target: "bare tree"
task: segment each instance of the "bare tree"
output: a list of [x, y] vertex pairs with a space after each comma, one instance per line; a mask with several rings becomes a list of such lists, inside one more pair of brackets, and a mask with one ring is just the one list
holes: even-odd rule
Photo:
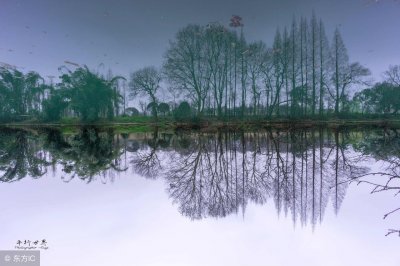
[[316, 16], [314, 12], [313, 11], [311, 22], [311, 40], [310, 38], [311, 44], [311, 50], [312, 70], [312, 91], [311, 102], [312, 100], [311, 109], [311, 114], [315, 116], [316, 102], [316, 89], [317, 69], [317, 65], [316, 67], [317, 59], [317, 54], [318, 46], [317, 48], [318, 32], [318, 24]]
[[391, 65], [390, 67], [389, 65], [389, 70], [388, 70], [384, 73], [386, 78], [388, 82], [398, 86], [400, 86], [400, 65]]
[[319, 116], [323, 115], [324, 107], [324, 100], [325, 96], [326, 88], [329, 82], [329, 77], [331, 69], [331, 56], [329, 47], [329, 43], [326, 36], [323, 22], [320, 19], [319, 24], [319, 66], [320, 70], [319, 77]]
[[340, 111], [345, 107], [346, 99], [348, 92], [349, 87], [355, 84], [364, 84], [364, 77], [370, 75], [370, 71], [358, 63], [349, 64], [349, 58], [347, 54], [347, 50], [344, 44], [340, 33], [338, 29], [336, 29], [334, 35], [332, 47], [332, 54], [334, 62], [334, 69], [332, 79], [335, 89], [335, 94], [328, 90], [332, 96], [335, 100], [335, 114], [339, 114]]
[[201, 115], [203, 111], [210, 84], [210, 77], [206, 70], [206, 64], [204, 64], [205, 45], [204, 44], [204, 27], [196, 25], [189, 25], [178, 32], [176, 36], [176, 41], [170, 42], [170, 46], [165, 55], [164, 71], [169, 80], [174, 86], [176, 89], [185, 91], [189, 97], [191, 97], [197, 109], [198, 114]]
[[152, 104], [152, 113], [157, 119], [157, 106], [158, 100], [156, 95], [160, 87], [161, 77], [160, 73], [153, 67], [146, 67], [131, 74], [129, 86], [131, 91], [131, 97], [138, 95], [145, 95], [149, 97]]
[[272, 77], [268, 79], [271, 80], [270, 85], [273, 90], [274, 96], [270, 95], [274, 99], [271, 99], [271, 106], [269, 112], [270, 117], [275, 110], [278, 117], [280, 114], [281, 90], [284, 84], [284, 64], [283, 49], [282, 38], [279, 30], [277, 30], [274, 41], [272, 54], [272, 65], [273, 63]]
[[225, 93], [225, 101], [227, 101], [226, 92], [228, 79], [227, 77], [230, 66], [229, 62], [230, 60], [230, 47], [232, 42], [237, 42], [237, 37], [233, 32], [229, 31], [223, 26], [217, 23], [214, 23], [207, 26], [204, 37], [205, 39], [204, 43], [205, 49], [205, 62], [206, 73], [209, 73], [210, 82], [209, 80], [210, 89], [209, 93], [213, 93], [214, 106], [216, 106], [217, 116], [221, 118], [224, 98]]
[[[296, 20], [293, 17], [292, 26], [291, 24], [290, 43], [290, 48], [291, 52], [290, 56], [291, 66], [290, 72], [291, 86], [291, 104], [290, 102], [291, 110], [291, 115], [294, 116], [295, 114], [295, 109], [294, 109], [298, 103], [299, 98], [298, 100], [295, 95], [297, 86], [297, 81], [300, 67], [301, 68], [298, 63], [302, 64], [299, 61], [299, 49], [301, 49], [299, 46], [298, 40], [299, 34], [297, 26]], [[300, 53], [301, 55], [301, 50]]]
[[250, 43], [248, 47], [248, 51], [246, 60], [248, 64], [247, 63], [248, 76], [250, 77], [251, 85], [251, 90], [253, 98], [253, 114], [255, 115], [259, 114], [260, 99], [261, 97], [260, 81], [262, 74], [262, 70], [265, 69], [265, 65], [267, 60], [267, 50], [266, 45], [262, 42], [258, 42], [254, 43]]

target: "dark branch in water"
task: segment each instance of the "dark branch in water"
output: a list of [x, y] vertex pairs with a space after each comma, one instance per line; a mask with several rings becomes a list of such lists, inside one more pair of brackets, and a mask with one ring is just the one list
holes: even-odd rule
[[389, 229], [387, 234], [384, 236], [388, 236], [395, 233], [398, 233], [399, 238], [400, 236], [400, 230], [390, 229]]
[[398, 208], [384, 215], [383, 219], [384, 219], [388, 218], [386, 217], [394, 213], [395, 212], [400, 210], [400, 208]]

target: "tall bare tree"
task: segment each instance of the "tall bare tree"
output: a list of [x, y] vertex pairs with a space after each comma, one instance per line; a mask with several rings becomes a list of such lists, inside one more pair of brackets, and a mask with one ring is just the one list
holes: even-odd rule
[[316, 67], [317, 59], [317, 54], [318, 46], [317, 48], [318, 32], [318, 24], [316, 16], [314, 12], [313, 11], [311, 22], [311, 40], [310, 38], [311, 44], [310, 44], [312, 67], [312, 81], [311, 110], [311, 114], [315, 116], [316, 104], [316, 89], [317, 69], [317, 65]]
[[324, 100], [325, 96], [326, 88], [329, 82], [329, 77], [331, 69], [331, 57], [329, 45], [322, 20], [320, 18], [319, 25], [319, 70], [320, 68], [319, 75], [319, 115], [322, 116], [324, 111]]
[[261, 82], [262, 72], [268, 59], [267, 56], [267, 50], [266, 45], [262, 42], [257, 42], [249, 44], [248, 48], [247, 59], [246, 57], [248, 74], [251, 84], [251, 89], [253, 100], [253, 115], [257, 115], [261, 112], [259, 112], [261, 93], [262, 93], [260, 84]]
[[210, 75], [207, 71], [206, 64], [204, 64], [205, 47], [204, 42], [204, 27], [196, 25], [188, 25], [177, 33], [175, 40], [171, 42], [165, 56], [164, 71], [170, 81], [177, 90], [182, 90], [186, 92], [187, 96], [191, 98], [196, 107], [198, 115], [202, 115], [205, 104], [205, 102], [210, 86]]

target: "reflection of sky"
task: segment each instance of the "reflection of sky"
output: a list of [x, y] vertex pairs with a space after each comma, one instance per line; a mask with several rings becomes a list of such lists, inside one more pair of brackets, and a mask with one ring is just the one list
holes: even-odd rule
[[57, 176], [50, 176], [35, 180], [26, 178], [19, 182], [0, 185], [0, 236], [0, 249], [12, 249], [18, 239], [47, 239], [50, 249], [42, 252], [42, 265], [74, 266], [137, 265], [200, 265], [305, 265], [309, 266], [332, 265], [376, 265], [395, 266], [400, 265], [399, 238], [395, 236], [385, 237], [386, 229], [399, 227], [398, 214], [382, 221], [383, 213], [399, 206], [391, 193], [370, 194], [370, 187], [366, 185], [350, 185], [337, 218], [333, 213], [330, 201], [322, 225], [317, 225], [314, 231], [309, 227], [301, 228], [299, 224], [294, 228], [291, 217], [277, 217], [275, 209], [271, 200], [264, 206], [248, 205], [244, 219], [241, 214], [219, 219], [206, 219], [195, 221], [182, 217], [165, 192], [166, 184], [162, 181], [147, 180], [127, 172], [117, 177], [114, 183], [104, 184], [97, 182], [89, 184], [76, 179], [65, 185]]
[[141, 1], [121, 0], [116, 1], [100, 0], [77, 0], [65, 1], [43, 0], [0, 0], [0, 61], [38, 71], [44, 75], [58, 75], [57, 68], [67, 60], [87, 65], [91, 68], [97, 68], [100, 63], [104, 63], [105, 67], [99, 69], [105, 72], [109, 67], [116, 73], [124, 75], [145, 65], [161, 65], [163, 55], [168, 44], [178, 29], [190, 23], [206, 24], [210, 22], [218, 21], [226, 25], [232, 14], [242, 15], [245, 25], [244, 32], [249, 40], [263, 40], [270, 46], [277, 26], [290, 25], [292, 17], [310, 16], [313, 9], [324, 20], [329, 37], [331, 41], [334, 27], [338, 26], [341, 30], [352, 61], [359, 61], [371, 69], [377, 80], [390, 64], [399, 64], [400, 53], [398, 48], [400, 44], [400, 37], [398, 27], [400, 23], [400, 2], [395, 0], [340, 0], [336, 1], [326, 0], [307, 0], [303, 1], [289, 0], [275, 1], [253, 0], [248, 1], [230, 0], [217, 1], [207, 0], [170, 0], [166, 1], [156, 0]]

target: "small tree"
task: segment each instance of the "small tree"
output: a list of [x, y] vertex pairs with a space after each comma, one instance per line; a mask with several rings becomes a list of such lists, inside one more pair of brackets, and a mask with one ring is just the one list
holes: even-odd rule
[[163, 113], [164, 116], [166, 116], [164, 115], [170, 111], [170, 106], [166, 103], [160, 103], [158, 106], [158, 111], [162, 113]]
[[399, 87], [387, 82], [382, 83], [377, 83], [371, 88], [366, 89], [356, 94], [354, 98], [359, 101], [363, 108], [363, 110], [372, 110], [375, 112], [382, 114], [398, 114], [400, 110], [400, 89]]
[[146, 95], [150, 98], [150, 102], [156, 103], [152, 105], [152, 113], [156, 119], [157, 117], [157, 104], [158, 100], [156, 95], [158, 90], [160, 87], [160, 83], [162, 79], [160, 73], [153, 67], [145, 67], [131, 74], [129, 86], [131, 92], [130, 97], [134, 97], [138, 95]]
[[146, 109], [151, 111], [151, 113], [153, 116], [157, 118], [158, 108], [158, 106], [156, 102], [151, 102], [147, 105]]
[[187, 120], [191, 118], [191, 108], [188, 102], [184, 101], [179, 105], [177, 109], [174, 110], [174, 118], [179, 121], [186, 120]]
[[128, 107], [130, 108], [126, 108], [125, 112], [127, 112], [125, 113], [131, 116], [138, 116], [139, 114], [139, 110], [137, 108], [133, 107]]

